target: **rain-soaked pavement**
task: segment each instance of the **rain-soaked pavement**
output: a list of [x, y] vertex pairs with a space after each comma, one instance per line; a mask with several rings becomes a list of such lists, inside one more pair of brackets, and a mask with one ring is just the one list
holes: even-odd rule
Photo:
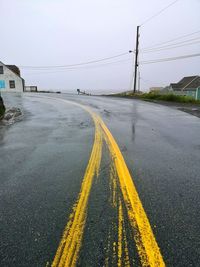
[[[19, 107], [23, 112], [22, 118], [12, 125], [0, 125], [0, 263], [0, 267], [49, 266], [61, 266], [53, 261], [65, 228], [72, 212], [72, 207], [77, 210], [77, 202], [86, 168], [90, 157], [93, 145], [95, 132], [94, 124], [90, 115], [80, 107], [72, 104], [60, 101], [59, 98], [76, 102], [88, 106], [102, 118], [117, 142], [130, 172], [166, 266], [186, 267], [191, 266], [200, 267], [200, 207], [200, 119], [180, 111], [161, 105], [134, 100], [70, 95], [30, 94], [21, 95], [2, 95], [6, 105]], [[81, 241], [80, 250], [77, 257], [76, 266], [147, 266], [141, 259], [138, 251], [137, 240], [133, 238], [134, 233], [130, 224], [120, 187], [117, 180], [110, 180], [110, 170], [113, 160], [104, 141], [102, 151], [102, 158], [98, 176], [94, 178], [88, 200], [87, 209], [83, 214], [86, 221]], [[120, 222], [120, 205], [124, 215]], [[120, 247], [120, 240], [125, 242]], [[119, 188], [114, 190], [118, 183]], [[122, 227], [120, 236], [120, 223]]]

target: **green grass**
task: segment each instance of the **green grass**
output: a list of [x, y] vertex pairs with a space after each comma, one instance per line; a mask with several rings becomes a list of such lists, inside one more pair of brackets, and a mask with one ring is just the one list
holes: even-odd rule
[[200, 100], [196, 100], [193, 98], [189, 96], [183, 96], [172, 94], [166, 94], [150, 93], [145, 93], [140, 96], [142, 99], [151, 100], [159, 100], [172, 102], [187, 103], [200, 104]]
[[181, 103], [185, 103], [200, 104], [200, 100], [196, 100], [193, 98], [189, 96], [183, 96], [172, 94], [161, 94], [153, 92], [147, 93], [143, 93], [137, 94], [139, 93], [134, 94], [133, 92], [124, 92], [120, 93], [112, 95], [113, 96], [120, 97], [124, 97], [131, 98], [131, 97], [145, 100], [154, 101], [152, 100], [165, 101]]

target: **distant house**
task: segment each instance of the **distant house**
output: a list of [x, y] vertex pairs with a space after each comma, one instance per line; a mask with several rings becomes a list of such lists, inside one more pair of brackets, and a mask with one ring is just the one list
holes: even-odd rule
[[158, 92], [162, 91], [163, 87], [150, 87], [149, 90], [151, 92]]
[[25, 86], [25, 92], [37, 92], [37, 86]]
[[25, 83], [23, 78], [21, 77], [19, 68], [17, 66], [13, 65], [7, 65], [3, 64], [0, 60], [0, 88], [1, 92], [23, 92]]
[[177, 83], [171, 83], [169, 87], [169, 91], [171, 91], [178, 95], [183, 95], [192, 97], [197, 100], [200, 100], [200, 76], [187, 76], [189, 77], [185, 77], [182, 79]]
[[165, 86], [161, 91], [161, 93], [166, 94], [172, 93], [172, 90], [170, 86]]

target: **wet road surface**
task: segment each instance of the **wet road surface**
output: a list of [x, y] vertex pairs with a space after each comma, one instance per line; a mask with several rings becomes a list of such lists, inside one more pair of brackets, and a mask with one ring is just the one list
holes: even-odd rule
[[[199, 227], [200, 213], [199, 209], [200, 197], [200, 119], [187, 114], [161, 105], [132, 100], [66, 95], [26, 94], [22, 97], [5, 95], [4, 99], [7, 105], [20, 107], [24, 114], [21, 120], [10, 126], [0, 126], [0, 237], [0, 266], [91, 266], [200, 266], [200, 246]], [[89, 107], [89, 112], [81, 106], [72, 104], [74, 102]], [[119, 152], [113, 140], [115, 139], [119, 147]], [[106, 129], [111, 131], [111, 137]]]

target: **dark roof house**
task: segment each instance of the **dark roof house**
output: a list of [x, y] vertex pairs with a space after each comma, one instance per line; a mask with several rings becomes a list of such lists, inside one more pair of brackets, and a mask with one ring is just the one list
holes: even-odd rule
[[185, 77], [182, 79], [177, 83], [171, 83], [170, 86], [172, 90], [177, 91], [192, 90], [196, 90], [199, 86], [200, 88], [200, 76], [196, 75], [198, 76], [191, 76]]
[[188, 96], [193, 98], [197, 100], [200, 100], [200, 76], [196, 75], [197, 76], [191, 76], [185, 77], [182, 79], [177, 83], [171, 83], [169, 89], [169, 90], [174, 92], [175, 94]]
[[5, 66], [9, 68], [9, 69], [20, 77], [21, 77], [20, 73], [20, 69], [15, 65], [7, 65]]

